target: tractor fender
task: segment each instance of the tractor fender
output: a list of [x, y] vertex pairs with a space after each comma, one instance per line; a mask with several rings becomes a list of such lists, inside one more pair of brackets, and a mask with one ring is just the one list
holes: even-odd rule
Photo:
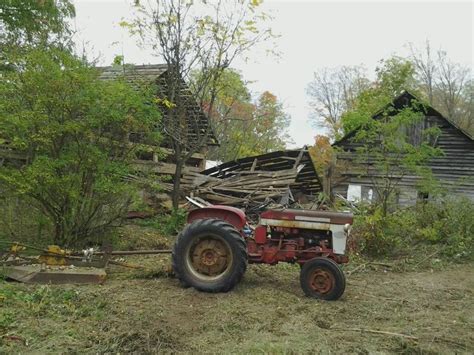
[[213, 205], [201, 208], [189, 212], [187, 219], [188, 224], [200, 219], [219, 219], [227, 222], [235, 227], [237, 231], [241, 231], [243, 227], [247, 224], [245, 213], [241, 210], [237, 208], [228, 206], [216, 205]]

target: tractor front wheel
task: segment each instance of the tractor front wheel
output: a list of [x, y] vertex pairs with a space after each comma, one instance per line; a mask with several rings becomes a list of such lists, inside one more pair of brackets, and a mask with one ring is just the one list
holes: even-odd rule
[[174, 272], [184, 287], [193, 287], [201, 291], [210, 292], [226, 292], [230, 290], [243, 278], [247, 265], [247, 254], [246, 243], [238, 231], [231, 225], [219, 219], [201, 219], [187, 225], [179, 235], [173, 249], [172, 260]]
[[328, 258], [319, 257], [310, 260], [305, 263], [301, 269], [300, 276], [300, 284], [305, 294], [310, 297], [325, 300], [336, 300], [340, 298], [344, 292], [345, 288], [345, 277], [340, 267], [332, 260]]

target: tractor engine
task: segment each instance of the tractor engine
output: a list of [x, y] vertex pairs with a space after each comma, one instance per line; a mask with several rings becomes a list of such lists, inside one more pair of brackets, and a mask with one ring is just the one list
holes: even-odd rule
[[255, 229], [253, 236], [247, 239], [247, 243], [249, 262], [273, 264], [280, 262], [298, 263], [302, 265], [307, 261], [316, 257], [323, 256], [328, 257], [339, 263], [346, 263], [349, 259], [344, 256], [347, 238], [353, 218], [351, 214], [320, 211], [298, 210], [287, 209], [282, 211], [269, 210], [262, 213], [260, 217], [260, 223]]

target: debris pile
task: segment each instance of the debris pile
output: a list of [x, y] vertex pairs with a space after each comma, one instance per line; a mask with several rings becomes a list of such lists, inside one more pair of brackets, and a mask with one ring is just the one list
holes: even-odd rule
[[187, 192], [193, 197], [197, 197], [214, 204], [229, 205], [247, 209], [263, 204], [276, 203], [286, 205], [304, 198], [315, 195], [322, 191], [322, 186], [307, 148], [303, 147], [302, 149], [272, 152], [267, 154], [230, 161], [199, 173], [195, 172], [186, 172], [181, 182], [183, 190]]

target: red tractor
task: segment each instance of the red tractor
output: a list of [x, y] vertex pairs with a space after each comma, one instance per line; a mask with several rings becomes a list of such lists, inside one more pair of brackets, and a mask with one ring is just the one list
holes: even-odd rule
[[282, 210], [268, 210], [260, 214], [259, 226], [251, 228], [243, 211], [232, 207], [215, 205], [194, 210], [188, 214], [187, 225], [179, 235], [174, 246], [172, 258], [174, 270], [183, 287], [193, 287], [204, 292], [228, 292], [242, 279], [248, 263], [260, 263], [274, 265], [280, 262], [298, 263], [301, 267], [300, 278], [301, 286], [306, 295], [315, 298], [327, 300], [335, 300], [341, 297], [345, 289], [345, 277], [338, 264], [347, 263], [349, 258], [344, 255], [346, 247], [346, 240], [351, 228], [353, 217], [350, 213], [286, 209]]

